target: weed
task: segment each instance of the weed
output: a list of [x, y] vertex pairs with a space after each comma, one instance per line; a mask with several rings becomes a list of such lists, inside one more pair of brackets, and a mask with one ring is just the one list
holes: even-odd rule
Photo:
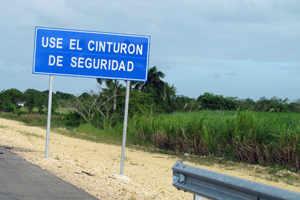
[[34, 133], [26, 132], [27, 131], [22, 132], [20, 131], [21, 134], [26, 136], [30, 136], [38, 138], [45, 138], [45, 137]]
[[[127, 139], [131, 142], [142, 145], [152, 145], [166, 152], [170, 151], [176, 154], [182, 154], [186, 153], [204, 156], [209, 156], [221, 157], [225, 159], [236, 160], [255, 164], [266, 165], [276, 164], [281, 165], [288, 164], [292, 167], [299, 169], [300, 165], [297, 160], [300, 159], [300, 147], [297, 142], [300, 142], [300, 125], [299, 114], [295, 113], [271, 113], [247, 111], [241, 111], [235, 115], [236, 111], [225, 111], [220, 115], [216, 115], [214, 111], [199, 111], [201, 112], [182, 113], [162, 114], [155, 116], [154, 115], [134, 116], [128, 121], [128, 135]], [[121, 132], [122, 125], [118, 125], [113, 129], [117, 132]]]

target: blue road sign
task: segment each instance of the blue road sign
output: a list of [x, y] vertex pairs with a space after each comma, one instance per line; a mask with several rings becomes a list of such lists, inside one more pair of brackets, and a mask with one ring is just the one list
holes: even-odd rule
[[149, 59], [150, 45], [150, 36], [110, 33], [89, 31], [62, 29], [54, 28], [36, 27], [35, 30], [34, 56], [32, 74], [39, 74], [67, 76], [84, 77], [110, 79], [117, 79], [133, 81], [147, 81], [147, 76]]

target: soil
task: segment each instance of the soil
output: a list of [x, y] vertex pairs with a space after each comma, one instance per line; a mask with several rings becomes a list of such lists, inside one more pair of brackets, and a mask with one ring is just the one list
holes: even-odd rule
[[[102, 143], [97, 143], [68, 137], [55, 133], [55, 130], [50, 133], [49, 157], [45, 158], [46, 129], [36, 127], [28, 126], [20, 122], [0, 118], [0, 145], [5, 147], [22, 158], [36, 165], [62, 179], [84, 190], [99, 199], [193, 199], [193, 194], [182, 191], [178, 191], [172, 184], [173, 180], [172, 171], [172, 167], [180, 158], [163, 154], [145, 152], [134, 149], [126, 148], [124, 168], [124, 176], [119, 176], [121, 161], [121, 146], [110, 145]], [[267, 180], [262, 176], [257, 177], [251, 170], [241, 168], [235, 169], [222, 167], [218, 165], [206, 166], [184, 161], [186, 164], [241, 178], [266, 184], [297, 192], [300, 192], [299, 186], [288, 185], [279, 181], [278, 183]]]

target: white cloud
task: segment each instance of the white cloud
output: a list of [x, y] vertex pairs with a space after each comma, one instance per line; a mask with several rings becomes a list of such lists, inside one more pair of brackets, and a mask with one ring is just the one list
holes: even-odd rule
[[[158, 69], [166, 73], [166, 80], [176, 86], [180, 93], [196, 96], [191, 88], [200, 82], [207, 87], [204, 91], [225, 92], [233, 91], [242, 96], [247, 87], [249, 93], [256, 95], [255, 88], [250, 88], [254, 79], [261, 85], [266, 81], [269, 88], [281, 79], [283, 87], [290, 88], [292, 84], [299, 85], [300, 81], [294, 77], [299, 76], [300, 50], [300, 1], [296, 0], [209, 0], [189, 0], [185, 1], [173, 0], [157, 0], [151, 1], [131, 0], [127, 1], [71, 0], [11, 0], [1, 2], [0, 13], [0, 44], [0, 53], [1, 87], [9, 87], [10, 80], [6, 77], [18, 77], [22, 75], [20, 86], [25, 86], [27, 81], [32, 88], [33, 83], [45, 79], [45, 77], [31, 74], [34, 31], [34, 26], [47, 26], [51, 27], [137, 34], [151, 35], [150, 67], [156, 65]], [[80, 87], [76, 84], [75, 78], [58, 77], [59, 88], [72, 88], [62, 82], [70, 82], [74, 88], [84, 88], [94, 87], [93, 80], [82, 80]], [[242, 89], [236, 90], [232, 87], [239, 81]], [[231, 89], [218, 90], [220, 86], [227, 87]], [[294, 90], [289, 95], [296, 96]], [[48, 88], [46, 80], [45, 85], [40, 87]], [[271, 71], [273, 76], [266, 76]], [[288, 95], [286, 89], [282, 94]], [[211, 81], [209, 85], [204, 81]], [[73, 91], [77, 89], [69, 89]]]

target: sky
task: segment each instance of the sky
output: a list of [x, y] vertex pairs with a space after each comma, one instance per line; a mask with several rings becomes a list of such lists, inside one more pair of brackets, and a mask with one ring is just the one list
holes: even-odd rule
[[[300, 99], [300, 0], [153, 0], [149, 1], [143, 0], [84, 0], [0, 0], [0, 90], [14, 88], [23, 92], [29, 88], [41, 91], [49, 90], [49, 75], [32, 74], [34, 38], [35, 26], [131, 34], [146, 35], [151, 36], [149, 67], [156, 66], [158, 70], [167, 74], [163, 80], [176, 87], [178, 95], [183, 95], [193, 98], [197, 98], [205, 92], [242, 99], [249, 98], [257, 100], [261, 97], [271, 98], [275, 96], [283, 99], [287, 98], [292, 101]], [[90, 90], [98, 90], [96, 79], [54, 76], [53, 81], [53, 92], [60, 91], [77, 95]]]

